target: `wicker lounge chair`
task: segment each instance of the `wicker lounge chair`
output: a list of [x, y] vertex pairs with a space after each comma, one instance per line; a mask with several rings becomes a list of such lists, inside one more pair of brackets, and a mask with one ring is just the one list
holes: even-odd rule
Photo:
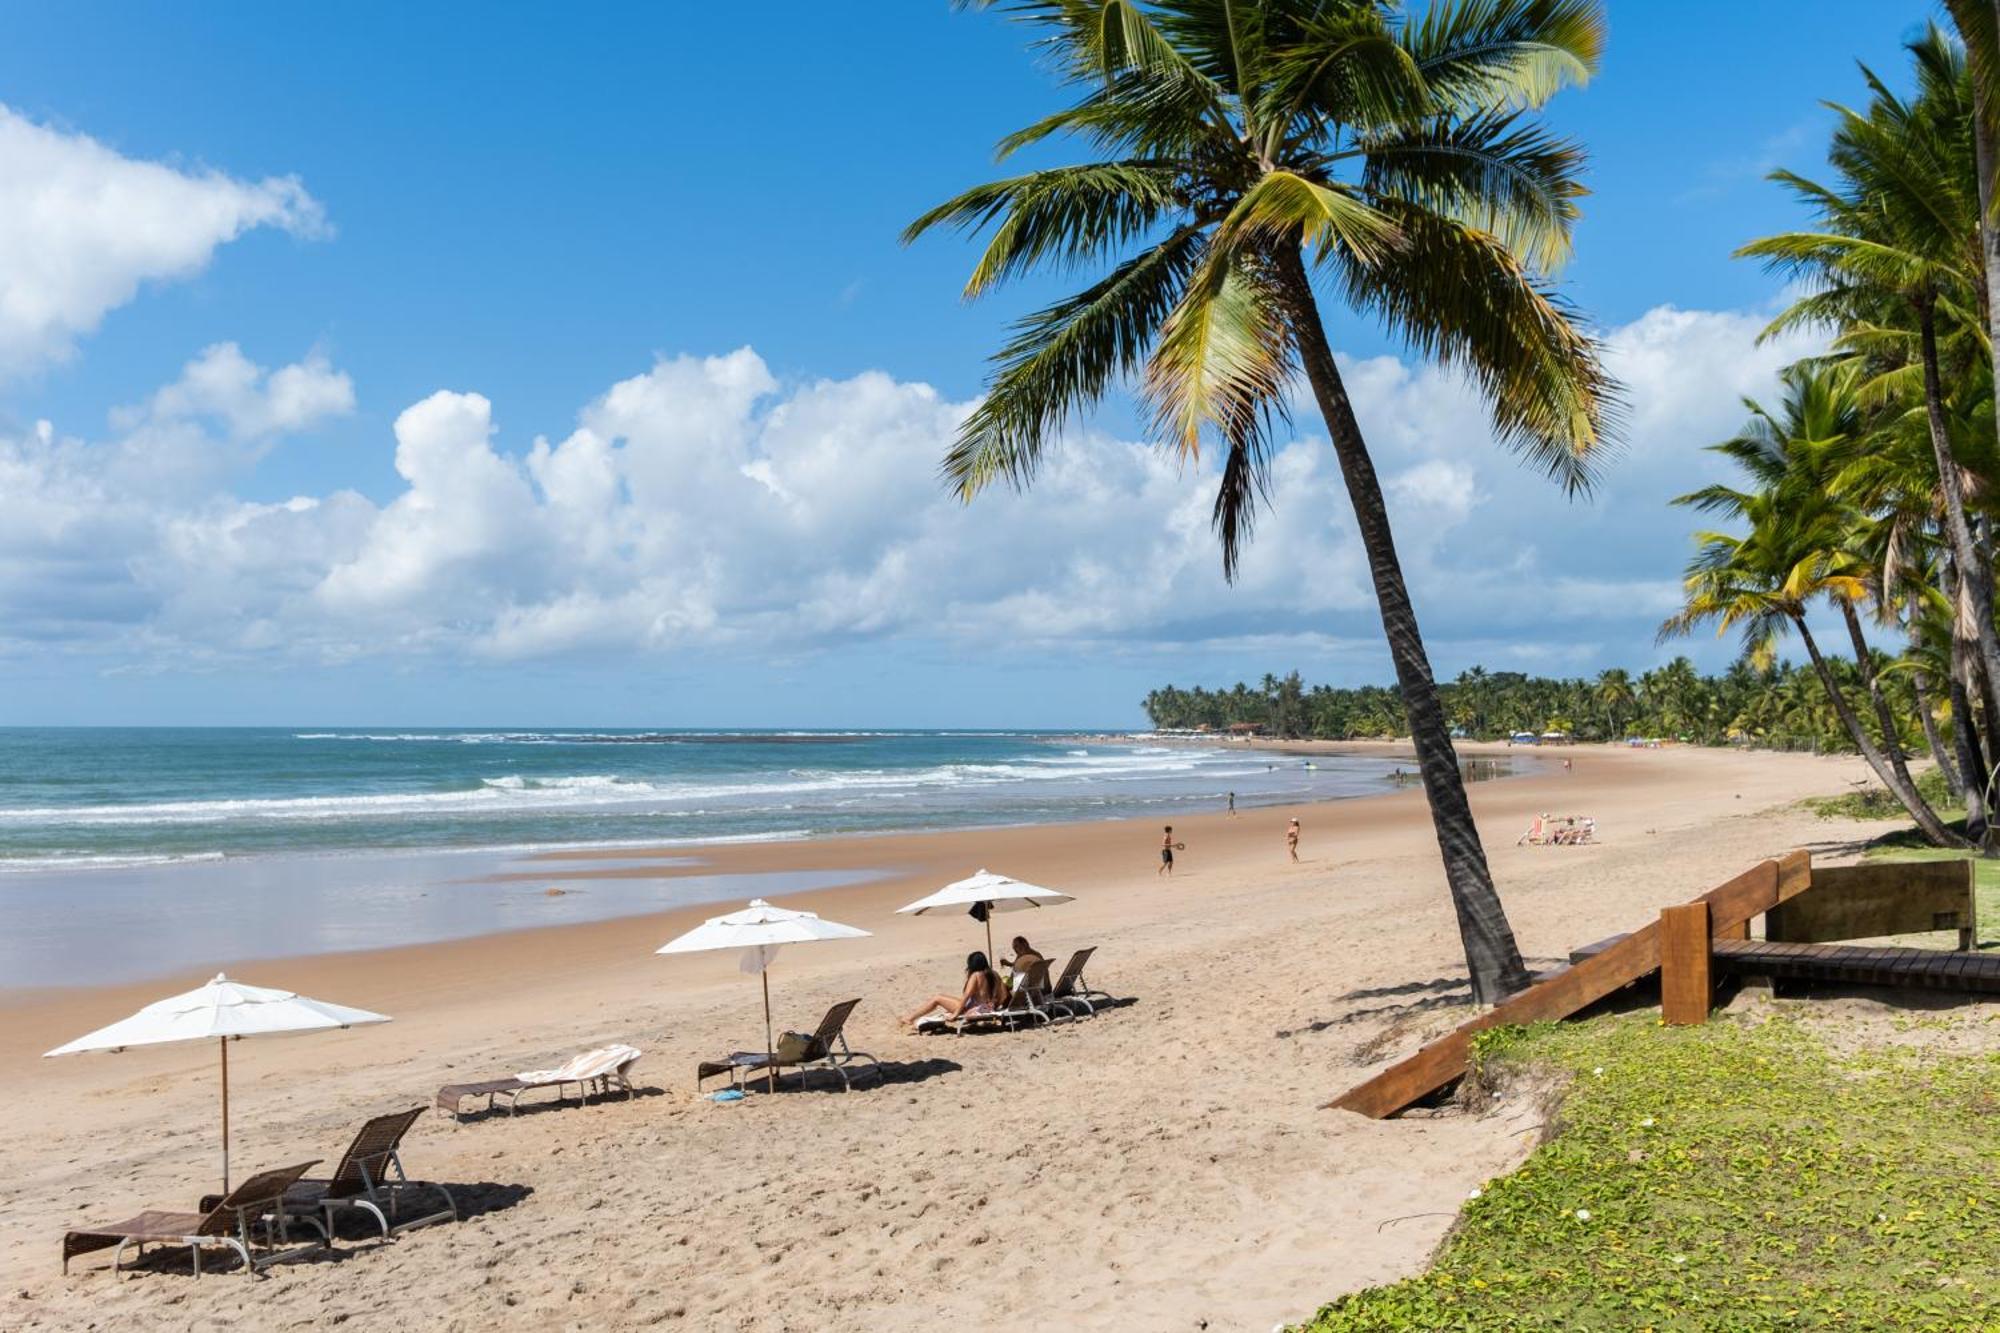
[[[327, 1234], [332, 1236], [335, 1212], [355, 1209], [372, 1217], [384, 1238], [408, 1229], [457, 1218], [455, 1203], [443, 1185], [409, 1180], [399, 1156], [399, 1143], [426, 1108], [420, 1106], [372, 1118], [361, 1127], [329, 1178], [300, 1180], [284, 1193], [284, 1207], [294, 1215], [324, 1214]], [[443, 1199], [444, 1209], [404, 1220], [394, 1220], [405, 1192], [433, 1191]], [[203, 1211], [214, 1206], [220, 1196], [207, 1196], [199, 1204]]]
[[1095, 945], [1074, 952], [1049, 992], [1048, 1001], [1050, 1007], [1073, 1019], [1078, 1008], [1086, 1015], [1093, 1015], [1096, 1010], [1093, 1002], [1110, 1003], [1113, 999], [1108, 993], [1090, 988], [1084, 977], [1084, 969], [1095, 951]]
[[[208, 1246], [222, 1246], [234, 1251], [243, 1263], [246, 1275], [252, 1276], [275, 1261], [326, 1248], [328, 1237], [325, 1229], [310, 1217], [299, 1219], [320, 1235], [317, 1243], [289, 1246], [289, 1219], [282, 1204], [284, 1195], [318, 1160], [256, 1174], [204, 1211], [195, 1212], [147, 1211], [117, 1223], [76, 1228], [64, 1234], [62, 1267], [67, 1274], [69, 1261], [77, 1255], [115, 1246], [112, 1269], [117, 1272], [126, 1246], [135, 1245], [141, 1254], [146, 1243], [188, 1246], [196, 1279], [201, 1275], [201, 1251]], [[261, 1248], [255, 1239], [260, 1229], [264, 1234]]]
[[861, 1000], [853, 999], [831, 1006], [817, 1029], [801, 1046], [788, 1051], [783, 1045], [768, 1058], [765, 1052], [734, 1052], [722, 1060], [698, 1064], [697, 1091], [708, 1077], [728, 1073], [732, 1086], [739, 1085], [746, 1075], [771, 1070], [798, 1069], [801, 1085], [811, 1070], [827, 1070], [838, 1076], [845, 1091], [852, 1086], [847, 1066], [864, 1060], [877, 1074], [881, 1072], [879, 1060], [869, 1053], [851, 1051], [844, 1034], [844, 1024]]
[[971, 1027], [995, 1026], [1017, 1027], [1031, 1020], [1046, 1024], [1052, 1020], [1048, 1007], [1051, 988], [1048, 962], [1038, 961], [1016, 984], [1006, 1004], [994, 1008], [951, 1017], [935, 1016], [919, 1020], [916, 1026], [919, 1033], [942, 1031], [961, 1033]]
[[581, 1053], [554, 1070], [526, 1071], [510, 1077], [473, 1083], [445, 1085], [436, 1095], [434, 1108], [460, 1118], [465, 1101], [483, 1096], [487, 1099], [484, 1109], [490, 1113], [498, 1099], [503, 1099], [511, 1115], [517, 1112], [519, 1098], [530, 1090], [555, 1087], [558, 1104], [565, 1099], [565, 1087], [574, 1083], [578, 1088], [580, 1106], [593, 1092], [607, 1094], [613, 1090], [623, 1090], [629, 1099], [637, 1093], [630, 1079], [630, 1070], [643, 1053], [627, 1045], [615, 1045]]

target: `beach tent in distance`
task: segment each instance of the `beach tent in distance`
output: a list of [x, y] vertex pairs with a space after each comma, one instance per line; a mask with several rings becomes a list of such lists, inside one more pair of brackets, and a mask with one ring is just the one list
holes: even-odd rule
[[866, 937], [872, 932], [819, 918], [815, 913], [779, 908], [759, 898], [741, 910], [710, 919], [655, 951], [662, 955], [735, 949], [743, 952], [738, 964], [744, 973], [757, 973], [762, 979], [769, 1091], [777, 1090], [768, 977], [768, 967], [784, 944]]
[[230, 1190], [229, 1139], [228, 1041], [245, 1037], [324, 1031], [390, 1021], [387, 1015], [305, 998], [292, 992], [243, 984], [219, 974], [205, 986], [150, 1004], [134, 1014], [46, 1053], [44, 1058], [93, 1051], [120, 1051], [130, 1047], [216, 1039], [220, 1057], [223, 1168], [222, 1193]]
[[982, 868], [972, 876], [952, 883], [924, 898], [898, 909], [899, 913], [918, 915], [942, 909], [964, 908], [985, 924], [989, 960], [993, 954], [991, 913], [1039, 908], [1074, 901], [1072, 895], [1017, 880]]

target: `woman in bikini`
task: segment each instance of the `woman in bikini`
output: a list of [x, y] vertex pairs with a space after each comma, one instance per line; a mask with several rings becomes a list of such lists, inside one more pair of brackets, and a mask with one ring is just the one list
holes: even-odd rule
[[1001, 978], [991, 967], [985, 953], [975, 951], [967, 958], [965, 983], [961, 994], [957, 997], [941, 994], [934, 996], [902, 1020], [905, 1027], [914, 1029], [918, 1021], [935, 1011], [941, 1011], [947, 1018], [992, 1011], [1004, 1002], [1006, 992]]

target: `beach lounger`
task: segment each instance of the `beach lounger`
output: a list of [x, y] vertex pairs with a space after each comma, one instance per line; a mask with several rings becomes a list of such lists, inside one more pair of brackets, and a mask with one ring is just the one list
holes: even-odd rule
[[1048, 963], [1044, 960], [1037, 963], [1013, 989], [1005, 1005], [952, 1017], [934, 1016], [919, 1020], [916, 1026], [919, 1034], [947, 1030], [960, 1034], [972, 1027], [999, 1025], [1014, 1028], [1032, 1020], [1046, 1024], [1052, 1020], [1048, 1007], [1051, 986]]
[[1093, 1015], [1096, 1009], [1092, 1002], [1111, 1003], [1112, 997], [1107, 993], [1091, 988], [1084, 978], [1084, 968], [1094, 954], [1096, 945], [1075, 951], [1047, 995], [1050, 1008], [1073, 1019], [1078, 1008], [1086, 1015]]
[[851, 1051], [844, 1035], [844, 1023], [861, 1001], [855, 998], [830, 1007], [817, 1030], [801, 1043], [780, 1041], [779, 1048], [768, 1057], [765, 1052], [734, 1052], [722, 1060], [698, 1064], [697, 1091], [708, 1077], [729, 1073], [732, 1086], [738, 1086], [746, 1076], [771, 1070], [798, 1069], [802, 1085], [809, 1070], [822, 1069], [839, 1076], [844, 1091], [852, 1086], [847, 1066], [864, 1060], [879, 1075], [881, 1062], [869, 1053]]
[[[327, 1247], [328, 1233], [312, 1218], [299, 1218], [321, 1236], [317, 1243], [289, 1246], [289, 1218], [283, 1206], [284, 1193], [319, 1162], [315, 1160], [254, 1175], [204, 1211], [184, 1212], [150, 1210], [122, 1222], [71, 1229], [63, 1239], [63, 1271], [74, 1256], [114, 1246], [113, 1271], [119, 1271], [125, 1247], [133, 1244], [141, 1254], [146, 1244], [185, 1245], [190, 1249], [195, 1277], [201, 1276], [201, 1251], [207, 1246], [222, 1246], [234, 1251], [243, 1262], [246, 1275], [252, 1276], [273, 1262]], [[261, 1229], [264, 1237], [260, 1254], [256, 1236]]]
[[[422, 1105], [376, 1117], [364, 1123], [328, 1178], [298, 1180], [284, 1194], [283, 1205], [292, 1215], [324, 1214], [326, 1234], [333, 1235], [335, 1214], [345, 1209], [369, 1214], [385, 1239], [407, 1229], [458, 1218], [454, 1201], [443, 1185], [409, 1180], [399, 1155], [400, 1141], [425, 1110]], [[405, 1192], [433, 1191], [444, 1200], [445, 1209], [395, 1222]], [[200, 1206], [205, 1211], [220, 1200], [215, 1195], [202, 1199]]]
[[471, 1083], [446, 1085], [438, 1090], [433, 1107], [460, 1119], [464, 1102], [483, 1096], [487, 1099], [484, 1109], [491, 1113], [498, 1099], [504, 1099], [510, 1114], [517, 1113], [519, 1097], [534, 1089], [555, 1088], [557, 1103], [563, 1102], [568, 1084], [578, 1085], [580, 1106], [593, 1091], [604, 1095], [615, 1089], [624, 1091], [629, 1101], [637, 1092], [630, 1080], [630, 1070], [643, 1053], [628, 1045], [614, 1045], [581, 1053], [553, 1070], [525, 1071], [510, 1077]]

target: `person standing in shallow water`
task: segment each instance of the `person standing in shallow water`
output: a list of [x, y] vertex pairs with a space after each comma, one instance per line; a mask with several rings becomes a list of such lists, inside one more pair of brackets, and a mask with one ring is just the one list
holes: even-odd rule
[[1298, 847], [1301, 832], [1300, 823], [1298, 817], [1292, 817], [1289, 822], [1286, 834], [1286, 842], [1291, 862], [1299, 862]]
[[1171, 877], [1174, 871], [1175, 855], [1176, 850], [1184, 850], [1184, 843], [1177, 843], [1174, 838], [1172, 826], [1164, 826], [1164, 835], [1161, 850], [1161, 862], [1155, 874]]

